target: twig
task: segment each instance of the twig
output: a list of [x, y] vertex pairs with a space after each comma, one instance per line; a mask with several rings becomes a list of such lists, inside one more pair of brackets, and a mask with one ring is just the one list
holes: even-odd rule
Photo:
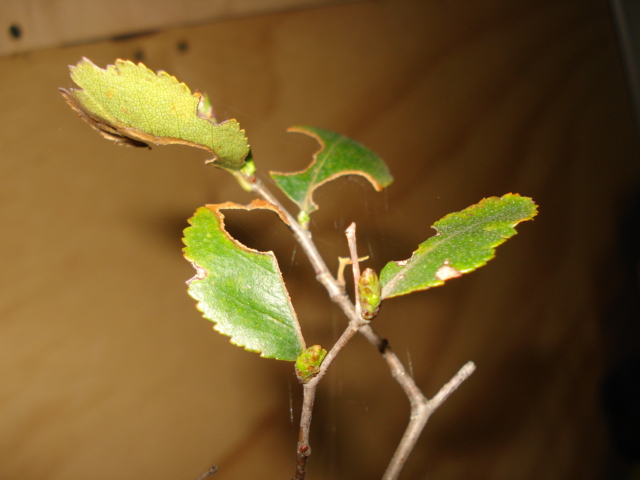
[[354, 293], [354, 302], [356, 311], [356, 315], [360, 318], [361, 316], [358, 284], [360, 279], [360, 271], [359, 260], [356, 241], [356, 225], [353, 221], [346, 230], [346, 235], [350, 253], [355, 290]]
[[411, 408], [410, 421], [400, 442], [381, 480], [394, 480], [398, 478], [416, 444], [419, 437], [430, 417], [435, 411], [458, 386], [472, 374], [475, 369], [475, 363], [469, 362], [464, 365], [450, 381], [442, 387], [438, 393], [429, 401], [420, 393], [421, 398], [411, 404]]
[[[317, 280], [327, 289], [330, 298], [345, 310], [350, 303], [343, 286], [342, 286], [334, 279], [314, 243], [310, 232], [296, 221], [296, 220], [284, 207], [281, 203], [264, 185], [258, 178], [252, 184], [253, 191], [265, 200], [278, 207], [286, 219], [294, 237], [301, 247], [307, 256], [315, 272]], [[351, 316], [347, 315], [350, 320]]]
[[[310, 232], [301, 226], [292, 215], [288, 212], [277, 198], [264, 186], [260, 180], [256, 179], [252, 186], [255, 193], [280, 209], [287, 220], [294, 236], [309, 259], [318, 280], [326, 289], [330, 297], [343, 311], [350, 322], [357, 321], [359, 317], [356, 313], [355, 308], [349, 299], [342, 285], [335, 280], [313, 242]], [[387, 340], [378, 335], [370, 325], [360, 327], [359, 332], [380, 352], [387, 363], [393, 376], [403, 389], [410, 399], [422, 394], [413, 379], [406, 371], [402, 363], [392, 350]]]
[[311, 453], [311, 449], [309, 443], [309, 437], [313, 406], [314, 401], [317, 388], [317, 381], [311, 381], [303, 385], [303, 403], [300, 424], [300, 428], [297, 449], [297, 457], [296, 470], [294, 480], [304, 480], [306, 473], [306, 465], [308, 457]]
[[304, 480], [306, 472], [306, 467], [307, 459], [311, 452], [309, 437], [313, 406], [318, 384], [327, 371], [330, 365], [337, 355], [353, 336], [358, 332], [360, 322], [349, 322], [349, 325], [327, 354], [321, 364], [318, 372], [313, 378], [303, 385], [303, 401], [297, 450], [297, 457], [296, 472], [294, 480]]
[[218, 467], [214, 465], [210, 469], [199, 476], [197, 480], [204, 480], [210, 476], [211, 476], [217, 473], [218, 469]]
[[[312, 417], [312, 411], [318, 383], [322, 379], [330, 365], [340, 351], [358, 331], [360, 327], [367, 324], [367, 320], [360, 318], [356, 320], [351, 320], [346, 329], [327, 354], [324, 359], [317, 374], [308, 382], [303, 385], [303, 403], [301, 416], [299, 436], [297, 448], [297, 457], [296, 472], [294, 480], [304, 480], [306, 473], [306, 466], [308, 457], [311, 452], [309, 441], [310, 426]], [[355, 223], [352, 223], [346, 232], [351, 255], [354, 280], [356, 284], [360, 276], [358, 255], [355, 240]]]

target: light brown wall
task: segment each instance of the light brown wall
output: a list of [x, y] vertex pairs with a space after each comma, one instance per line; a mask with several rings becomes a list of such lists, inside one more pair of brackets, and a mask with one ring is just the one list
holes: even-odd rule
[[[597, 389], [608, 367], [602, 308], [615, 297], [620, 277], [614, 251], [624, 201], [638, 182], [638, 150], [613, 33], [605, 1], [393, 1], [389, 0], [259, 17], [175, 30], [119, 42], [104, 42], [1, 58], [0, 202], [0, 479], [190, 479], [217, 462], [221, 479], [291, 478], [296, 432], [290, 421], [290, 399], [298, 416], [300, 397], [291, 365], [244, 352], [213, 331], [184, 290], [193, 268], [181, 258], [181, 231], [195, 208], [206, 203], [250, 200], [224, 173], [203, 166], [204, 153], [175, 146], [142, 150], [120, 148], [98, 137], [65, 105], [56, 88], [71, 86], [67, 66], [86, 56], [102, 67], [118, 57], [144, 61], [152, 70], [163, 69], [212, 97], [219, 117], [236, 117], [247, 130], [259, 170], [296, 170], [305, 166], [316, 145], [301, 135], [284, 133], [289, 125], [310, 124], [349, 134], [387, 159], [396, 183], [379, 195], [360, 179], [344, 179], [318, 191], [312, 229], [328, 258], [347, 254], [342, 232], [351, 221], [358, 222], [361, 246], [375, 267], [404, 258], [433, 231], [428, 227], [441, 216], [490, 196], [514, 191], [532, 197], [541, 205], [538, 219], [523, 225], [486, 268], [439, 289], [388, 302], [374, 324], [412, 368], [419, 385], [431, 396], [467, 359], [476, 361], [479, 370], [435, 415], [405, 471], [405, 479], [599, 479], [609, 446]], [[375, 351], [358, 337], [333, 367], [316, 402], [309, 479], [379, 479], [405, 424], [409, 407]], [[252, 247], [276, 249], [308, 342], [330, 345], [345, 325], [320, 288], [310, 284], [311, 270], [272, 216], [263, 215], [252, 225], [239, 215], [237, 231]]]

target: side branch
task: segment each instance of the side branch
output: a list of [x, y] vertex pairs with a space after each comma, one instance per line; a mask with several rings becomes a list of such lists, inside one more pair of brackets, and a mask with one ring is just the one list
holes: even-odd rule
[[475, 370], [475, 363], [469, 362], [464, 365], [450, 381], [442, 387], [438, 393], [430, 400], [426, 400], [424, 396], [416, 403], [412, 402], [410, 420], [401, 440], [381, 480], [396, 480], [399, 476], [416, 444], [418, 439], [431, 416], [435, 411]]

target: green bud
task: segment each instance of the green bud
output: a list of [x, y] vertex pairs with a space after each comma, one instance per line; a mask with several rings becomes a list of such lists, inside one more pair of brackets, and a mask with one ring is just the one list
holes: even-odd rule
[[246, 163], [238, 170], [227, 170], [233, 174], [240, 185], [245, 191], [251, 192], [253, 187], [251, 183], [255, 181], [255, 176], [256, 168], [254, 163], [252, 159], [252, 155], [251, 150], [246, 159]]
[[362, 319], [371, 320], [377, 315], [381, 301], [381, 287], [378, 276], [373, 269], [367, 267], [361, 275], [358, 282], [359, 300]]
[[304, 210], [301, 210], [298, 215], [297, 220], [304, 228], [307, 228], [309, 224], [310, 220], [310, 216], [308, 212]]
[[318, 373], [320, 366], [326, 355], [327, 351], [318, 345], [314, 345], [303, 351], [297, 358], [295, 365], [296, 374], [301, 383], [306, 383], [314, 377]]

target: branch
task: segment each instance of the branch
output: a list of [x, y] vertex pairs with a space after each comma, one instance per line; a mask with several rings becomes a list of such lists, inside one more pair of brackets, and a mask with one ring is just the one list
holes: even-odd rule
[[475, 371], [475, 365], [473, 362], [469, 362], [464, 365], [450, 381], [442, 387], [438, 393], [429, 401], [421, 394], [422, 398], [415, 403], [412, 402], [411, 408], [410, 421], [400, 442], [386, 470], [382, 480], [396, 480], [399, 476], [407, 461], [409, 456], [413, 450], [417, 441], [430, 417], [435, 411], [460, 385], [464, 381]]
[[[366, 325], [368, 321], [358, 317], [357, 321], [350, 320], [348, 326], [341, 336], [335, 343], [324, 359], [317, 374], [309, 381], [303, 385], [303, 402], [297, 451], [297, 455], [296, 474], [293, 480], [304, 480], [306, 473], [306, 465], [308, 457], [310, 454], [309, 435], [312, 416], [312, 410], [318, 383], [325, 374], [333, 360], [342, 349], [358, 331], [360, 327]], [[355, 239], [355, 223], [352, 223], [347, 230], [346, 234], [350, 250], [354, 280], [356, 286], [360, 276], [359, 263]]]
[[[294, 237], [301, 247], [307, 256], [315, 272], [317, 280], [324, 286], [332, 300], [336, 303], [347, 313], [350, 306], [353, 311], [353, 307], [347, 296], [344, 287], [337, 282], [330, 272], [330, 271], [316, 247], [312, 239], [311, 233], [301, 225], [297, 221], [259, 179], [255, 179], [251, 186], [254, 192], [264, 199], [279, 208], [287, 220]], [[351, 320], [354, 314], [347, 314], [347, 317]]]
[[309, 436], [313, 405], [317, 388], [317, 382], [314, 377], [310, 382], [303, 384], [303, 402], [300, 425], [299, 437], [297, 447], [297, 459], [295, 476], [293, 480], [304, 480], [306, 475], [306, 465], [308, 457], [311, 453], [311, 449], [309, 443]]
[[[308, 442], [312, 408], [318, 383], [337, 354], [350, 338], [358, 331], [379, 351], [386, 362], [394, 379], [398, 382], [410, 401], [411, 409], [410, 421], [382, 480], [396, 480], [400, 474], [423, 429], [431, 415], [448, 397], [475, 369], [475, 365], [470, 361], [430, 400], [425, 397], [390, 346], [388, 341], [380, 336], [367, 322], [361, 318], [354, 305], [349, 299], [343, 286], [334, 278], [312, 239], [311, 233], [297, 221], [259, 179], [254, 179], [251, 184], [252, 190], [265, 200], [279, 208], [287, 220], [295, 238], [307, 256], [315, 272], [317, 280], [325, 287], [332, 301], [341, 308], [349, 321], [349, 326], [324, 359], [316, 376], [303, 386], [304, 390], [303, 409], [298, 446], [298, 459], [295, 480], [303, 480], [306, 472], [306, 462], [311, 450]], [[352, 232], [346, 231], [349, 240], [354, 269], [358, 268], [357, 253], [355, 249], [355, 225]]]
[[214, 465], [210, 469], [199, 476], [197, 480], [204, 480], [210, 476], [211, 476], [217, 473], [218, 469], [218, 467]]
[[321, 364], [318, 372], [313, 378], [303, 385], [303, 401], [297, 450], [297, 455], [296, 474], [293, 480], [304, 480], [306, 473], [306, 465], [307, 459], [311, 452], [309, 441], [310, 426], [312, 417], [312, 411], [318, 384], [327, 371], [330, 365], [337, 355], [353, 336], [358, 332], [359, 326], [359, 322], [349, 322], [349, 325], [327, 354]]
[[[264, 186], [260, 180], [256, 179], [252, 186], [254, 192], [280, 209], [289, 223], [289, 227], [297, 241], [309, 259], [318, 280], [326, 289], [330, 297], [343, 311], [351, 323], [359, 319], [354, 306], [349, 299], [344, 288], [332, 275], [314, 243], [310, 232], [299, 224], [274, 195]], [[381, 354], [388, 365], [393, 377], [400, 385], [409, 399], [418, 398], [422, 393], [404, 367], [402, 363], [392, 350], [387, 340], [382, 338], [370, 325], [364, 325], [358, 330]], [[327, 360], [326, 357], [323, 366]]]
[[360, 271], [359, 258], [357, 250], [356, 237], [356, 224], [352, 222], [346, 230], [346, 235], [350, 252], [354, 285], [354, 302], [357, 316], [361, 318], [359, 295], [359, 290], [358, 286], [360, 278]]

